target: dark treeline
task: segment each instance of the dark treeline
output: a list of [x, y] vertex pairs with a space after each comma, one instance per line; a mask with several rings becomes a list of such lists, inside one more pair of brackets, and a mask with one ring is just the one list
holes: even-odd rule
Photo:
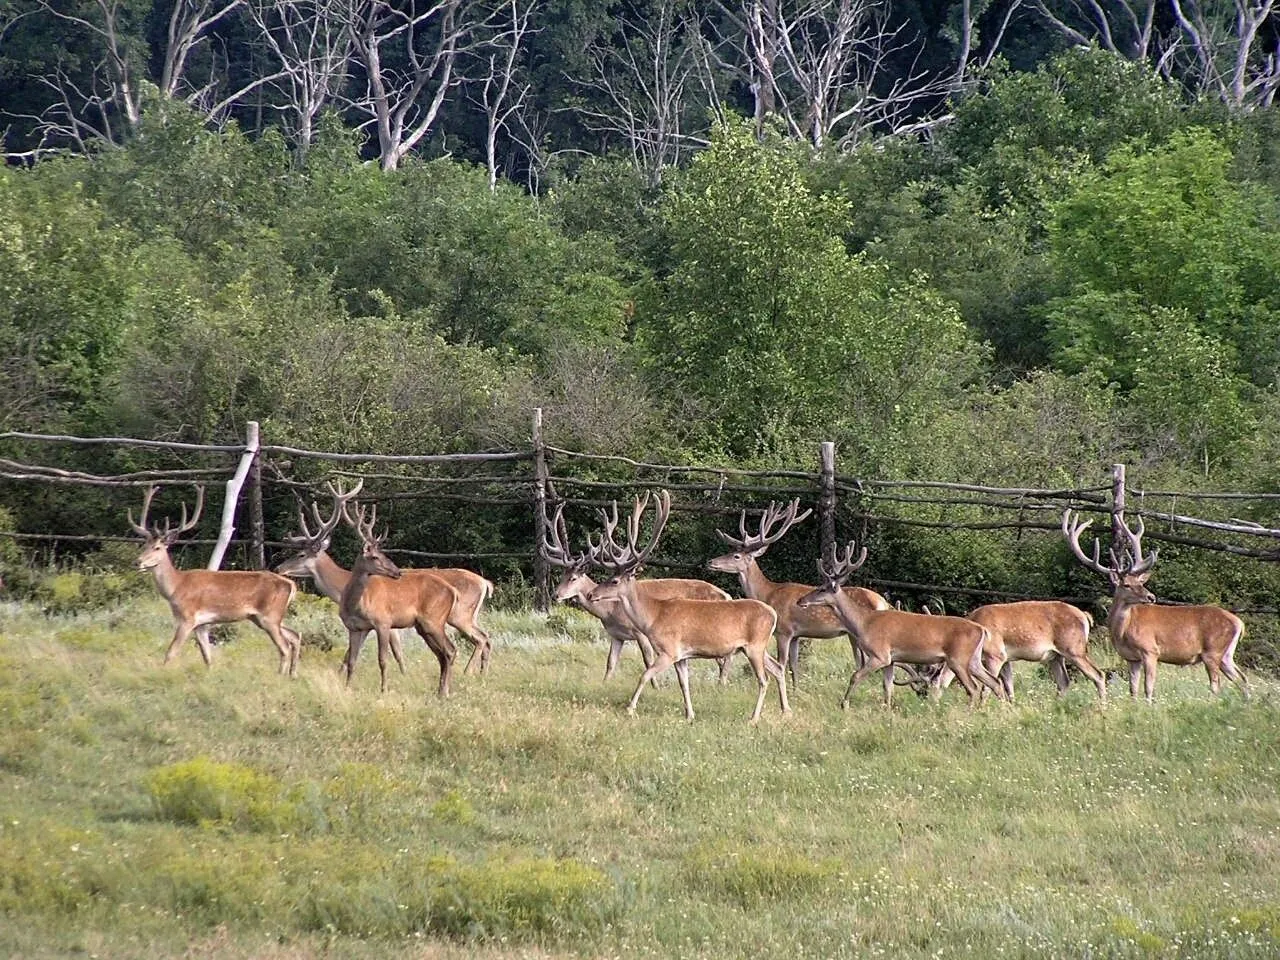
[[[1146, 40], [1120, 31], [1122, 6], [1101, 44], [1067, 47], [1098, 32], [1048, 3], [1006, 8], [775, 4], [601, 5], [566, 2], [492, 7], [447, 2], [415, 24], [411, 7], [244, 4], [205, 8], [179, 58], [169, 28], [196, 8], [29, 5], [7, 23], [0, 97], [12, 120], [6, 144], [15, 161], [0, 176], [0, 428], [234, 443], [254, 418], [270, 442], [316, 449], [413, 453], [528, 447], [530, 408], [544, 406], [549, 443], [652, 460], [811, 468], [819, 440], [837, 442], [841, 474], [1050, 487], [1094, 486], [1115, 461], [1149, 489], [1279, 490], [1280, 133], [1265, 53], [1276, 45], [1275, 20], [1263, 20], [1210, 70], [1170, 12], [1159, 8]], [[1031, 592], [1026, 567], [1054, 566], [1058, 593], [1070, 564], [1058, 542], [890, 527], [872, 531], [875, 576]], [[1270, 606], [1276, 589], [1270, 566], [1167, 546], [1154, 584], [1161, 595]], [[12, 483], [0, 489], [6, 520], [27, 531], [124, 532], [118, 504]], [[397, 22], [421, 37], [420, 57], [386, 62], [402, 93], [435, 48], [441, 57], [400, 124], [378, 104], [369, 43]], [[474, 509], [461, 542], [478, 551], [510, 549], [521, 524]], [[268, 81], [306, 37], [316, 55], [329, 17], [343, 55], [324, 86], [316, 57]], [[46, 453], [44, 461], [114, 473], [156, 463], [138, 453]], [[456, 504], [420, 504], [399, 518], [407, 529], [447, 531], [461, 514]], [[1196, 509], [1279, 526], [1267, 502]], [[957, 519], [955, 508], [903, 505], [924, 519]], [[819, 61], [834, 68], [832, 85], [807, 83]], [[676, 84], [649, 100], [642, 76]], [[6, 444], [0, 456], [32, 457], [32, 448]], [[285, 501], [272, 519], [277, 537], [292, 506]], [[422, 138], [404, 137], [434, 109]]]

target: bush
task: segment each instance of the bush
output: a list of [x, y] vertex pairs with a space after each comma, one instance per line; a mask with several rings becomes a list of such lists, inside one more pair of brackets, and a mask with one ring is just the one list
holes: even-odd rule
[[241, 764], [215, 762], [203, 756], [190, 760], [154, 769], [147, 777], [145, 787], [152, 800], [159, 818], [182, 824], [204, 825], [211, 824], [229, 825], [255, 831], [290, 832], [318, 827], [320, 816], [304, 789], [288, 791], [272, 776]]

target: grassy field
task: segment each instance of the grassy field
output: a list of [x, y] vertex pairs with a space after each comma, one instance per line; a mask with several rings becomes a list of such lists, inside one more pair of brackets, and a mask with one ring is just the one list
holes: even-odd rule
[[[887, 712], [869, 683], [845, 713], [835, 706], [848, 675], [849, 649], [842, 640], [813, 643], [789, 720], [781, 720], [772, 691], [759, 728], [747, 727], [755, 683], [739, 672], [729, 689], [715, 686], [710, 664], [695, 670], [695, 723], [684, 722], [674, 681], [644, 695], [635, 719], [623, 713], [640, 661], [630, 649], [620, 679], [601, 681], [604, 653], [594, 622], [572, 612], [487, 615], [496, 651], [487, 677], [458, 677], [451, 701], [434, 698], [435, 665], [418, 640], [405, 643], [410, 669], [381, 697], [371, 643], [351, 690], [337, 680], [338, 650], [305, 649], [299, 679], [280, 679], [265, 635], [239, 627], [206, 671], [193, 646], [173, 668], [158, 665], [171, 628], [167, 608], [151, 597], [106, 614], [50, 617], [14, 604], [0, 605], [0, 956], [459, 957], [644, 956], [715, 957], [1274, 957], [1280, 954], [1280, 686], [1257, 676], [1254, 700], [1211, 696], [1202, 671], [1162, 667], [1158, 705], [1132, 704], [1113, 683], [1113, 703], [1102, 711], [1086, 683], [1059, 700], [1037, 669], [1018, 668], [1019, 703], [969, 711], [954, 688], [940, 705], [904, 696]], [[294, 619], [309, 636], [339, 637], [328, 602], [309, 602]]]

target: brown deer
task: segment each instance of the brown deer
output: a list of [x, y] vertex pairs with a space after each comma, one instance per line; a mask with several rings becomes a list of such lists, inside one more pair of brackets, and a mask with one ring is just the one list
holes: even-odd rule
[[857, 559], [853, 559], [856, 542], [850, 541], [841, 557], [833, 546], [827, 558], [817, 561], [824, 586], [811, 590], [796, 601], [801, 609], [823, 606], [832, 609], [863, 657], [863, 664], [855, 669], [840, 705], [846, 709], [855, 686], [874, 670], [883, 670], [884, 703], [889, 706], [892, 697], [894, 665], [899, 663], [919, 666], [942, 663], [949, 667], [968, 694], [972, 706], [979, 701], [979, 683], [1005, 699], [1004, 691], [982, 664], [983, 643], [989, 635], [986, 628], [970, 620], [949, 616], [912, 613], [891, 608], [872, 610], [855, 603], [842, 588], [849, 576], [865, 562], [868, 550], [863, 546]]
[[140, 520], [135, 523], [130, 509], [127, 514], [130, 527], [146, 541], [137, 561], [139, 569], [152, 571], [158, 591], [169, 603], [175, 622], [175, 633], [162, 662], [169, 664], [193, 632], [204, 664], [211, 665], [212, 654], [209, 630], [215, 624], [248, 620], [267, 633], [279, 652], [281, 673], [296, 676], [301, 646], [300, 636], [282, 623], [297, 588], [289, 579], [267, 571], [234, 571], [180, 570], [173, 563], [168, 550], [181, 535], [195, 528], [198, 523], [204, 503], [204, 487], [197, 484], [197, 500], [193, 515], [188, 520], [186, 504], [182, 506], [181, 521], [176, 529], [165, 519], [163, 527], [147, 525], [148, 515], [157, 487], [153, 485], [145, 491]]
[[593, 602], [617, 601], [636, 628], [650, 640], [656, 657], [641, 677], [627, 709], [633, 715], [644, 685], [669, 667], [674, 666], [681, 689], [687, 719], [694, 719], [688, 679], [688, 661], [692, 658], [720, 659], [742, 650], [751, 665], [759, 686], [758, 698], [749, 721], [757, 724], [767, 690], [769, 673], [777, 679], [782, 715], [790, 714], [785, 683], [785, 673], [780, 664], [769, 655], [767, 646], [776, 624], [776, 614], [767, 604], [749, 599], [728, 600], [654, 599], [638, 591], [635, 574], [659, 542], [670, 511], [670, 495], [665, 489], [657, 494], [658, 507], [648, 547], [638, 547], [642, 517], [650, 497], [637, 498], [627, 526], [627, 545], [619, 545], [614, 538], [617, 521], [616, 503], [612, 518], [602, 511], [604, 528], [598, 547], [602, 563], [615, 571], [615, 578], [596, 587], [589, 596]]
[[[771, 502], [763, 514], [757, 533], [748, 533], [745, 510], [740, 517], [739, 538], [717, 530], [718, 537], [734, 548], [733, 552], [712, 559], [708, 565], [711, 570], [738, 574], [744, 595], [767, 604], [777, 612], [777, 658], [789, 668], [792, 685], [796, 685], [800, 638], [825, 639], [840, 636], [846, 632], [835, 613], [826, 606], [799, 607], [797, 601], [814, 589], [811, 585], [770, 581], [757, 562], [771, 544], [782, 538], [792, 526], [808, 517], [812, 511], [808, 509], [797, 515], [800, 500], [796, 499], [784, 508], [776, 502]], [[868, 610], [890, 609], [889, 601], [874, 591], [860, 587], [845, 587], [850, 603]], [[857, 652], [851, 635], [850, 642]]]
[[[1045, 663], [1061, 695], [1069, 686], [1066, 663], [1073, 664], [1094, 683], [1101, 701], [1106, 702], [1106, 683], [1102, 673], [1086, 654], [1093, 621], [1088, 613], [1062, 601], [1020, 601], [980, 606], [965, 617], [987, 628], [989, 635], [983, 646], [983, 663], [989, 673], [998, 678], [1009, 700], [1013, 699], [1013, 660]], [[945, 666], [938, 681], [944, 688], [953, 677]]]
[[[586, 612], [600, 621], [611, 642], [604, 677], [607, 681], [616, 670], [623, 645], [630, 640], [639, 647], [646, 669], [653, 664], [654, 654], [648, 639], [633, 624], [618, 601], [593, 601], [590, 594], [598, 585], [587, 572], [599, 560], [596, 550], [575, 554], [571, 551], [563, 514], [564, 504], [559, 504], [553, 518], [548, 518], [545, 527], [548, 536], [544, 542], [544, 553], [550, 563], [563, 569], [562, 577], [554, 592], [556, 602], [574, 602]], [[644, 579], [636, 582], [637, 591], [654, 600], [676, 599], [731, 600], [726, 592], [702, 580], [677, 578]], [[727, 683], [731, 660], [725, 656], [719, 660], [720, 683]]]
[[1189, 666], [1200, 661], [1205, 667], [1213, 693], [1219, 693], [1221, 673], [1238, 685], [1245, 696], [1250, 696], [1246, 677], [1234, 663], [1234, 652], [1245, 628], [1240, 618], [1231, 612], [1212, 605], [1160, 606], [1146, 586], [1159, 554], [1157, 549], [1144, 556], [1140, 542], [1145, 531], [1140, 516], [1134, 530], [1117, 514], [1117, 526], [1128, 543], [1118, 550], [1114, 544], [1110, 550], [1110, 567], [1099, 562], [1100, 546], [1095, 537], [1091, 557], [1080, 546], [1080, 537], [1093, 521], [1082, 521], [1077, 513], [1069, 510], [1063, 514], [1062, 531], [1074, 556], [1087, 568], [1108, 578], [1113, 590], [1113, 599], [1107, 626], [1117, 654], [1129, 664], [1129, 691], [1134, 699], [1138, 694], [1138, 677], [1141, 670], [1146, 700], [1153, 703], [1158, 662]]
[[363, 642], [371, 630], [377, 634], [380, 689], [385, 693], [387, 657], [393, 630], [413, 627], [435, 655], [440, 667], [438, 695], [447, 698], [456, 648], [444, 629], [450, 613], [458, 603], [457, 593], [448, 583], [430, 576], [406, 578], [403, 573], [382, 551], [381, 544], [386, 535], [376, 535], [376, 506], [365, 507], [351, 502], [352, 494], [338, 495], [338, 511], [360, 535], [363, 547], [339, 602], [340, 616], [349, 633], [349, 643], [344, 665], [346, 680], [350, 683]]
[[[289, 577], [310, 577], [323, 595], [339, 604], [352, 573], [338, 564], [328, 553], [332, 532], [341, 516], [337, 505], [328, 521], [322, 517], [316, 503], [311, 503], [314, 528], [308, 526], [301, 503], [298, 510], [299, 534], [285, 538], [297, 547], [299, 552], [276, 566], [276, 572]], [[477, 621], [483, 605], [492, 595], [494, 587], [490, 581], [471, 571], [459, 568], [401, 569], [404, 577], [433, 577], [451, 585], [459, 597], [446, 622], [473, 643], [473, 650], [464, 670], [469, 675], [477, 664], [482, 674], [488, 667], [492, 642]], [[391, 638], [391, 652], [403, 674], [404, 662], [398, 636], [393, 632]], [[361, 480], [346, 497], [354, 497], [362, 487]], [[330, 485], [330, 493], [337, 499], [338, 493]]]

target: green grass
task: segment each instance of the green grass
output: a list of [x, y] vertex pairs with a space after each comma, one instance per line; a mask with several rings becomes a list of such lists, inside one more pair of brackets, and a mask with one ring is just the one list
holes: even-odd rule
[[496, 649], [487, 677], [457, 676], [452, 700], [434, 698], [435, 663], [417, 638], [404, 637], [410, 669], [381, 697], [371, 643], [349, 690], [336, 675], [342, 648], [330, 605], [306, 603], [295, 619], [305, 635], [339, 642], [335, 648], [306, 647], [298, 680], [279, 678], [268, 639], [240, 626], [205, 670], [193, 646], [169, 669], [158, 662], [172, 630], [166, 608], [149, 597], [99, 614], [45, 616], [33, 608], [0, 604], [0, 955], [304, 957], [795, 956], [985, 957], [1274, 957], [1280, 953], [1280, 685], [1255, 675], [1255, 698], [1211, 697], [1202, 670], [1161, 667], [1158, 704], [1131, 703], [1113, 683], [1111, 706], [1099, 710], [1089, 684], [1077, 683], [1062, 700], [1034, 667], [1017, 668], [1018, 703], [969, 711], [954, 688], [939, 705], [904, 695], [886, 712], [876, 683], [859, 689], [848, 712], [835, 707], [850, 669], [844, 641], [814, 642], [787, 721], [771, 695], [758, 729], [747, 726], [755, 686], [742, 671], [722, 690], [709, 663], [694, 670], [695, 723], [685, 723], [675, 682], [644, 693], [635, 719], [624, 714], [640, 662], [629, 649], [620, 679], [602, 681], [604, 647], [592, 622], [576, 613], [493, 612], [486, 621]]

